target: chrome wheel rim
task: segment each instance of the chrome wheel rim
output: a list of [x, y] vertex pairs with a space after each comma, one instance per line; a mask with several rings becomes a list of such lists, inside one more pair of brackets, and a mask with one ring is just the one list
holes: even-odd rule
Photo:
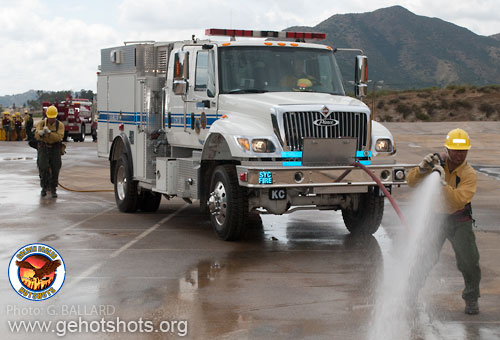
[[213, 192], [212, 192], [208, 201], [208, 204], [210, 212], [213, 215], [218, 226], [222, 226], [225, 222], [227, 211], [227, 195], [225, 187], [222, 182], [218, 181], [215, 186]]
[[116, 179], [115, 178], [117, 185], [117, 191], [118, 197], [122, 202], [125, 198], [125, 194], [126, 190], [127, 182], [125, 175], [124, 168], [123, 166], [120, 166], [117, 172]]

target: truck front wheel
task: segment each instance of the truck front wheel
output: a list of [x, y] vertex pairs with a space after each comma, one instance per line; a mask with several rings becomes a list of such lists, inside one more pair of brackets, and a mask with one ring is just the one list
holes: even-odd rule
[[342, 209], [342, 214], [345, 225], [351, 234], [372, 234], [376, 232], [380, 226], [383, 215], [384, 207], [384, 197], [378, 195], [376, 191], [371, 188], [368, 193], [361, 195], [357, 208], [357, 209], [348, 208], [346, 209]]
[[128, 158], [124, 153], [118, 160], [115, 167], [114, 180], [114, 185], [115, 199], [118, 207], [121, 212], [136, 212], [138, 205], [137, 182], [134, 181], [128, 165]]
[[207, 203], [211, 216], [211, 222], [215, 232], [220, 239], [227, 241], [238, 240], [242, 235], [245, 230], [246, 221], [248, 214], [248, 200], [246, 188], [239, 186], [234, 165], [221, 165], [214, 169], [210, 184], [210, 195]]

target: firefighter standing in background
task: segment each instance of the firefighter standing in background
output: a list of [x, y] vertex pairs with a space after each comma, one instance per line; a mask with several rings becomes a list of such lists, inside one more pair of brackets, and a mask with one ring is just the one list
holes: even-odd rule
[[26, 140], [32, 140], [34, 136], [33, 135], [33, 130], [32, 132], [34, 122], [33, 121], [32, 114], [25, 110], [24, 115], [25, 113], [24, 119], [26, 134]]
[[[436, 242], [429, 245], [429, 249], [425, 249], [425, 256], [431, 260], [425, 266], [424, 273], [428, 273], [439, 259], [439, 254], [446, 239], [450, 241], [455, 253], [457, 266], [463, 276], [465, 283], [465, 287], [462, 293], [462, 297], [465, 301], [465, 314], [479, 314], [478, 299], [480, 295], [479, 285], [481, 278], [481, 272], [479, 264], [479, 256], [474, 233], [472, 229], [474, 220], [472, 218], [471, 201], [476, 191], [477, 176], [475, 170], [465, 161], [471, 145], [469, 135], [463, 129], [454, 129], [448, 133], [445, 143], [446, 153], [441, 156], [445, 161], [444, 167], [438, 164], [439, 158], [431, 154], [427, 155], [418, 167], [411, 169], [407, 178], [408, 186], [413, 187], [434, 170], [440, 172], [445, 202], [446, 216], [443, 224], [440, 228]], [[426, 277], [422, 277], [418, 285], [423, 286]]]
[[62, 164], [61, 157], [62, 140], [64, 136], [64, 127], [63, 123], [58, 121], [57, 118], [58, 112], [56, 106], [49, 106], [46, 112], [47, 118], [42, 120], [36, 125], [35, 138], [39, 141], [38, 146], [38, 152], [37, 163], [39, 171], [41, 189], [41, 195], [42, 197], [46, 196], [48, 190], [52, 191], [52, 197], [57, 198], [56, 188], [57, 190], [59, 172]]
[[16, 133], [16, 140], [18, 141], [22, 141], [21, 130], [22, 132], [22, 125], [23, 121], [20, 116], [20, 113], [18, 112], [15, 113], [14, 121], [14, 125]]
[[5, 139], [6, 141], [10, 141], [11, 137], [11, 121], [10, 114], [8, 111], [4, 111], [6, 112], [3, 112], [2, 125], [5, 132]]

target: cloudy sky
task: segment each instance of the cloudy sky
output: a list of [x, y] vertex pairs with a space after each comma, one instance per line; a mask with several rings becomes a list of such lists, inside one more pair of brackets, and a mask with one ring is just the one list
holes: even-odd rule
[[89, 0], [0, 0], [0, 95], [21, 93], [31, 89], [40, 90], [71, 90], [89, 89], [96, 91], [96, 74], [101, 48], [121, 45], [124, 41], [147, 40], [164, 41], [190, 38], [192, 34], [202, 38], [205, 27], [280, 30], [290, 26], [299, 25], [313, 26], [335, 14], [370, 12], [377, 9], [396, 5], [400, 5], [419, 15], [439, 18], [467, 28], [480, 36], [500, 33], [500, 0], [456, 0], [452, 2], [443, 0], [407, 0], [396, 2], [385, 0], [361, 0], [339, 1], [309, 0], [244, 0]]

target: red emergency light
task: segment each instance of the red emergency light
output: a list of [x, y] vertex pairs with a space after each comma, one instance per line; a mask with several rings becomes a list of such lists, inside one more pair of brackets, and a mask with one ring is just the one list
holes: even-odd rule
[[277, 31], [263, 31], [249, 30], [227, 29], [220, 29], [212, 28], [205, 30], [205, 35], [210, 36], [219, 36], [242, 37], [267, 38], [281, 38], [304, 39], [317, 39], [322, 40], [326, 39], [326, 33], [314, 32], [299, 32]]

